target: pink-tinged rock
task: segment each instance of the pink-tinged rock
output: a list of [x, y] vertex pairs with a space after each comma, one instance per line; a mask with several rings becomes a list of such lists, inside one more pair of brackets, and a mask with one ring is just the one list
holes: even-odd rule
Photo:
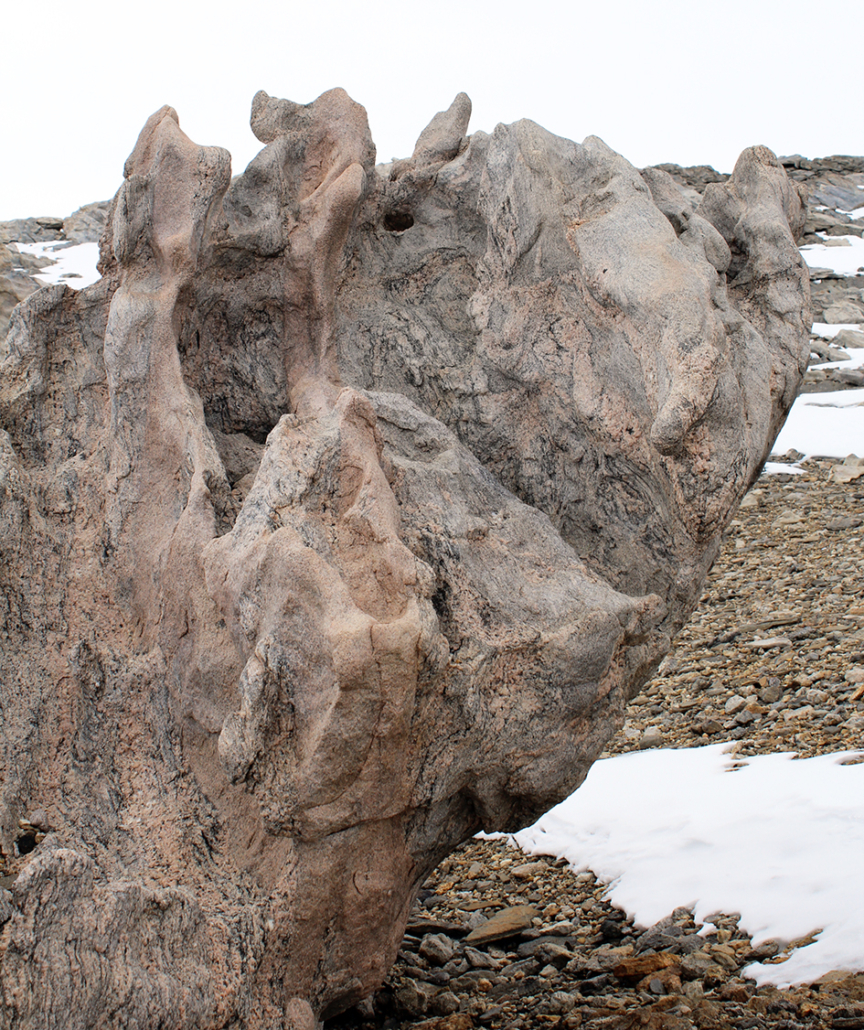
[[[466, 136], [470, 102], [462, 94], [423, 131], [411, 158], [377, 170], [364, 110], [338, 89], [305, 106], [257, 94], [251, 124], [266, 148], [233, 181], [227, 152], [191, 142], [167, 106], [149, 119], [127, 163], [101, 245], [102, 281], [77, 293], [59, 285], [38, 291], [15, 310], [0, 357], [1, 874], [15, 877], [0, 939], [0, 991], [9, 1028], [122, 1026], [309, 1028], [373, 991], [393, 963], [418, 886], [445, 855], [477, 830], [518, 830], [577, 787], [694, 606], [731, 514], [759, 471], [796, 392], [809, 351], [808, 278], [793, 243], [801, 203], [770, 151], [745, 151], [730, 182], [709, 190], [699, 209], [658, 171], [641, 174], [596, 138], [572, 144], [526, 121]], [[49, 832], [22, 836], [21, 821], [38, 809]]]

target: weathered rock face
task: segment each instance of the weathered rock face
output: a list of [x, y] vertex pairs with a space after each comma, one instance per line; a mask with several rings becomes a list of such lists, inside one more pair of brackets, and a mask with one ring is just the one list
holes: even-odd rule
[[64, 220], [48, 217], [19, 219], [0, 223], [0, 339], [5, 339], [12, 310], [23, 300], [41, 286], [41, 282], [33, 278], [33, 274], [53, 263], [52, 259], [19, 252], [15, 243], [43, 243], [55, 241], [73, 244], [88, 242], [98, 242], [104, 229], [110, 202], [99, 202], [83, 206]]
[[15, 307], [38, 288], [38, 284], [29, 273], [39, 267], [29, 254], [21, 254], [0, 242], [0, 336], [5, 336], [11, 314]]
[[191, 143], [169, 107], [149, 119], [127, 164], [102, 245], [102, 281], [76, 294], [64, 286], [41, 289], [16, 310], [0, 359], [0, 511], [3, 761], [0, 838], [10, 895], [0, 908], [0, 984], [8, 1027], [307, 1027], [372, 991], [394, 958], [416, 886], [446, 853], [475, 831], [519, 828], [576, 788], [693, 607], [727, 521], [760, 467], [795, 395], [808, 354], [808, 281], [792, 238], [803, 223], [802, 200], [769, 150], [745, 151], [729, 181], [708, 186], [698, 208], [662, 169], [641, 174], [597, 139], [571, 144], [527, 121], [466, 137], [470, 103], [463, 94], [423, 132], [411, 159], [377, 170], [364, 110], [336, 89], [306, 107], [257, 94], [251, 124], [266, 148], [233, 183], [226, 151]]

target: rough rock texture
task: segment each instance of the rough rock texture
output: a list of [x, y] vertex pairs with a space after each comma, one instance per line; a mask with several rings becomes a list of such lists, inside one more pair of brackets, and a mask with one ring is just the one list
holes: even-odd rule
[[5, 337], [12, 311], [22, 301], [39, 287], [39, 283], [33, 279], [30, 273], [37, 270], [42, 262], [28, 254], [22, 254], [0, 242], [0, 337]]
[[0, 243], [6, 244], [13, 242], [33, 243], [59, 241], [63, 239], [63, 219], [51, 216], [38, 216], [0, 222]]
[[74, 244], [94, 241], [98, 241], [104, 231], [107, 219], [110, 215], [111, 201], [101, 201], [88, 204], [78, 209], [63, 220], [63, 238]]
[[42, 283], [33, 278], [33, 273], [53, 263], [52, 258], [40, 257], [17, 251], [15, 243], [45, 243], [54, 241], [75, 244], [86, 242], [98, 242], [104, 230], [110, 202], [98, 202], [83, 206], [64, 220], [47, 217], [19, 219], [0, 223], [0, 340], [6, 337], [11, 313], [15, 306], [40, 287]]
[[149, 119], [128, 161], [102, 243], [102, 281], [77, 293], [63, 286], [41, 289], [16, 310], [0, 359], [0, 596], [2, 600], [0, 841], [8, 896], [0, 910], [0, 978], [5, 1026], [305, 1028], [369, 994], [394, 960], [417, 886], [441, 858], [478, 829], [517, 829], [577, 787], [692, 609], [727, 522], [758, 471], [796, 393], [808, 355], [809, 281], [795, 246], [804, 206], [775, 157], [761, 146], [744, 152], [728, 182], [709, 185], [698, 207], [660, 170], [642, 175], [595, 137], [575, 145], [525, 121], [466, 137], [470, 103], [463, 94], [422, 133], [412, 158], [378, 170], [364, 110], [338, 89], [305, 106], [257, 94], [251, 124], [265, 148], [233, 183], [226, 151], [192, 144], [167, 106]]
[[0, 222], [0, 245], [17, 242], [28, 243], [60, 242], [65, 241], [75, 244], [86, 242], [98, 241], [104, 230], [111, 206], [112, 201], [100, 201], [85, 205], [65, 218], [47, 216], [33, 217]]

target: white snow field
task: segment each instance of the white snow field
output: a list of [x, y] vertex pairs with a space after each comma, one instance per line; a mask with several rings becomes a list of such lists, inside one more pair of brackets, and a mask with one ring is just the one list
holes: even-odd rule
[[590, 870], [609, 885], [609, 898], [647, 928], [680, 906], [693, 907], [697, 923], [718, 912], [738, 912], [755, 945], [770, 938], [791, 942], [819, 929], [817, 941], [794, 951], [785, 963], [774, 965], [752, 964], [743, 974], [779, 986], [812, 981], [831, 969], [864, 969], [864, 764], [842, 764], [864, 752], [846, 752], [798, 760], [789, 752], [740, 759], [727, 752], [731, 743], [696, 748], [647, 750], [601, 760], [593, 765], [582, 787], [513, 840], [527, 853], [563, 856], [576, 870]]
[[51, 285], [62, 282], [74, 289], [81, 289], [97, 281], [100, 277], [96, 267], [99, 255], [99, 245], [93, 242], [72, 245], [62, 242], [51, 242], [30, 244], [20, 243], [15, 244], [19, 252], [26, 253], [40, 257], [46, 257], [57, 263], [46, 267], [33, 274], [34, 278], [46, 285]]
[[804, 261], [812, 268], [829, 268], [841, 275], [854, 275], [864, 267], [864, 238], [850, 235], [841, 237], [831, 237], [832, 245], [824, 244], [811, 244], [800, 248]]

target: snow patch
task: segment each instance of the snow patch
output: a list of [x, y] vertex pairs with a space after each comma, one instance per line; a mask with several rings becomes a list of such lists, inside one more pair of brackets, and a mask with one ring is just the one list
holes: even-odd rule
[[[792, 449], [807, 455], [819, 455], [843, 458], [850, 454], [864, 456], [864, 389], [850, 389], [842, 391], [804, 394], [797, 398], [772, 449], [775, 454], [782, 454]], [[842, 362], [837, 367], [853, 367], [850, 362]]]
[[56, 263], [32, 274], [32, 277], [45, 285], [63, 283], [77, 290], [95, 283], [100, 277], [96, 267], [99, 257], [99, 245], [94, 242], [72, 245], [62, 241], [52, 241], [31, 244], [17, 243], [15, 245], [19, 252], [48, 258]]
[[856, 236], [830, 237], [838, 243], [832, 247], [820, 244], [811, 244], [799, 248], [802, 256], [809, 267], [830, 269], [839, 275], [856, 275], [864, 265], [864, 239]]
[[609, 898], [647, 928], [682, 905], [693, 906], [697, 922], [716, 912], [737, 912], [755, 944], [774, 938], [787, 943], [819, 930], [816, 941], [793, 952], [783, 964], [751, 964], [744, 975], [779, 986], [811, 982], [831, 969], [864, 970], [864, 879], [861, 875], [861, 857], [864, 853], [864, 764], [846, 764], [864, 752], [843, 752], [795, 761], [793, 752], [742, 758], [730, 754], [730, 743], [697, 748], [648, 750], [596, 761], [579, 790], [513, 839], [525, 853], [563, 856], [575, 870], [590, 870], [608, 885]]

